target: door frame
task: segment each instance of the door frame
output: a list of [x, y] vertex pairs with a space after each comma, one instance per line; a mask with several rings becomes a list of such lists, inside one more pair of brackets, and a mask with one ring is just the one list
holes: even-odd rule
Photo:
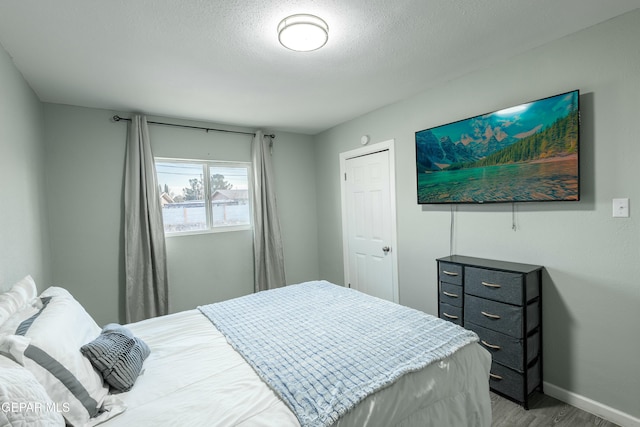
[[346, 172], [346, 161], [353, 158], [365, 156], [379, 152], [388, 151], [389, 157], [389, 184], [391, 204], [390, 208], [391, 212], [390, 218], [391, 226], [391, 249], [390, 253], [392, 264], [392, 276], [393, 296], [394, 302], [399, 303], [398, 269], [397, 242], [396, 198], [395, 172], [395, 139], [385, 141], [345, 152], [339, 154], [340, 164], [340, 174], [342, 229], [342, 238], [344, 273], [344, 280], [345, 286], [349, 286], [349, 256], [348, 229], [345, 176]]

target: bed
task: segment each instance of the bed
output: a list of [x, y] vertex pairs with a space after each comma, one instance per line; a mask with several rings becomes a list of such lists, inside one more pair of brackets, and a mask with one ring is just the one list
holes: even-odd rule
[[[55, 326], [55, 330], [75, 329], [83, 323], [82, 337], [62, 347], [78, 348], [94, 342], [105, 334], [66, 290], [51, 287], [27, 303], [3, 320], [2, 299], [0, 295], [0, 354], [0, 373], [3, 378], [13, 378], [20, 386], [0, 385], [0, 425], [20, 425], [20, 420], [29, 419], [21, 425], [64, 425], [64, 421], [75, 425], [132, 426], [395, 426], [488, 426], [492, 423], [488, 383], [490, 356], [478, 343], [475, 334], [432, 316], [325, 282], [321, 281], [298, 284], [123, 326], [141, 359], [129, 390], [117, 393], [107, 384], [93, 384], [85, 387], [102, 409], [98, 413], [84, 414], [85, 405], [79, 408], [65, 408], [75, 397], [56, 395], [50, 390], [64, 388], [44, 376], [24, 353], [29, 345], [47, 350], [60, 359], [72, 352], [76, 363], [63, 361], [70, 371], [86, 372], [75, 375], [85, 383], [92, 372], [100, 378], [100, 373], [84, 353], [58, 349], [61, 339], [50, 331], [51, 320], [43, 318], [61, 302], [60, 313], [79, 312], [68, 321]], [[13, 330], [35, 316], [24, 336], [16, 336]], [[47, 324], [46, 339], [36, 335], [39, 324]], [[45, 390], [25, 391], [26, 384], [37, 390], [40, 383]], [[33, 402], [42, 402], [38, 409], [33, 407]]]

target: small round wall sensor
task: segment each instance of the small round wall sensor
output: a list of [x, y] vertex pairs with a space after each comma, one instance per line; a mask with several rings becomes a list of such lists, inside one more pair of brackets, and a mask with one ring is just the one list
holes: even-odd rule
[[368, 135], [363, 135], [360, 141], [362, 145], [366, 145], [369, 141], [370, 139]]

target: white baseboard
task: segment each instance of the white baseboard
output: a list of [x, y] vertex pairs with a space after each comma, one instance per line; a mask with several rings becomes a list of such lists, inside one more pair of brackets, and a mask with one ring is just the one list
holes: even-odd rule
[[596, 401], [566, 390], [544, 381], [543, 385], [545, 394], [555, 398], [597, 416], [624, 427], [640, 427], [640, 419]]

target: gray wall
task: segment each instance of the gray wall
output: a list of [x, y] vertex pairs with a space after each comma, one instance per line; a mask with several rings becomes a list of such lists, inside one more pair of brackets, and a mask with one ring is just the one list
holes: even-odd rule
[[[338, 153], [358, 147], [360, 135], [370, 134], [373, 142], [396, 139], [396, 169], [400, 303], [437, 314], [436, 258], [452, 253], [543, 265], [546, 269], [543, 282], [544, 323], [544, 380], [552, 385], [640, 418], [638, 391], [640, 387], [640, 342], [637, 329], [640, 324], [640, 213], [633, 208], [640, 200], [640, 142], [637, 128], [640, 121], [640, 11], [635, 11], [428, 91], [410, 99], [373, 112], [316, 136], [320, 276], [338, 283], [343, 283]], [[418, 206], [416, 200], [414, 131], [567, 91], [580, 88], [582, 123], [581, 148], [582, 202], [516, 204], [517, 231], [513, 232], [511, 205], [457, 206], [453, 247], [449, 247], [450, 207]], [[612, 218], [612, 198], [627, 197], [631, 198], [631, 218]]]
[[44, 103], [47, 156], [46, 175], [51, 235], [53, 284], [67, 288], [83, 305], [99, 324], [119, 321], [120, 286], [122, 275], [121, 254], [122, 190], [126, 125], [109, 123], [110, 112]]
[[[53, 252], [53, 279], [55, 284], [66, 287], [81, 302], [100, 324], [123, 319], [122, 210], [122, 192], [127, 122], [113, 123], [110, 119], [115, 112], [53, 104], [44, 104], [47, 153], [47, 188], [50, 211], [49, 219]], [[172, 312], [193, 308], [198, 305], [244, 295], [253, 292], [253, 259], [251, 230], [233, 232], [167, 237], [168, 270], [170, 283], [170, 307]], [[286, 265], [287, 282], [292, 283], [318, 278], [315, 179], [313, 156], [313, 141], [311, 137], [285, 133], [276, 133], [273, 160], [276, 171], [277, 198], [280, 208]], [[154, 155], [164, 157], [242, 161], [250, 161], [250, 136], [182, 129], [151, 125], [150, 130]], [[149, 117], [153, 120], [209, 127], [223, 127], [212, 124]]]
[[42, 105], [14, 66], [8, 55], [0, 45], [0, 203], [2, 207], [0, 211], [0, 289], [5, 289], [28, 274], [32, 276], [41, 290], [50, 277], [49, 241], [46, 212], [44, 184], [45, 180], [44, 167], [43, 118]]

